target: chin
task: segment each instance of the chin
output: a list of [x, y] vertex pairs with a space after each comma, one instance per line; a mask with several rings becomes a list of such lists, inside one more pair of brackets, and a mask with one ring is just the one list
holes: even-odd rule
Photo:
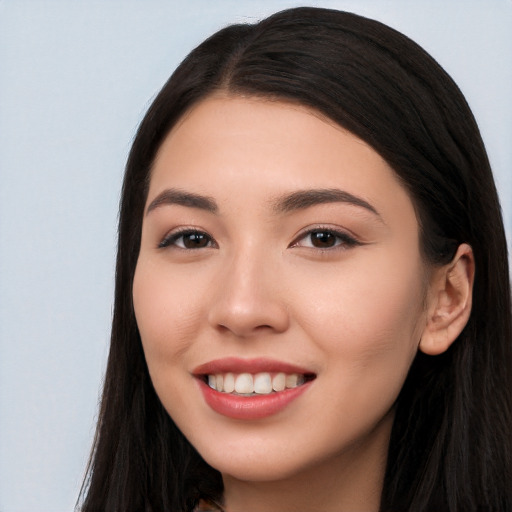
[[215, 450], [207, 449], [198, 451], [207, 463], [222, 474], [241, 481], [264, 482], [281, 481], [291, 479], [301, 474], [307, 473], [309, 469], [316, 467], [325, 459], [321, 454], [306, 452], [301, 453], [300, 448], [280, 449], [261, 440], [258, 447], [233, 447], [228, 448], [218, 443]]
[[278, 461], [273, 459], [269, 460], [268, 457], [261, 459], [254, 459], [249, 462], [247, 457], [241, 457], [234, 460], [223, 461], [213, 460], [211, 462], [207, 460], [209, 464], [221, 473], [223, 477], [229, 477], [237, 480], [251, 482], [265, 482], [280, 481], [292, 478], [296, 474], [301, 471], [288, 462], [285, 466], [281, 457]]

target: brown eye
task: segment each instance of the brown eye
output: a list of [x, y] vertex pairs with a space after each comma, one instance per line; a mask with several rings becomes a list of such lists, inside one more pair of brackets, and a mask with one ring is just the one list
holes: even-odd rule
[[159, 248], [172, 247], [177, 247], [183, 249], [200, 249], [213, 246], [213, 239], [206, 233], [194, 230], [189, 230], [170, 234], [159, 244]]
[[312, 249], [326, 250], [333, 249], [346, 249], [362, 244], [356, 239], [345, 232], [323, 228], [316, 228], [305, 233], [291, 245], [294, 247], [304, 247]]
[[201, 248], [208, 246], [210, 240], [208, 236], [204, 233], [191, 233], [189, 234], [182, 235], [183, 242], [183, 246], [188, 249], [192, 249]]
[[335, 246], [338, 242], [338, 238], [334, 233], [327, 231], [318, 231], [310, 233], [311, 244], [315, 247], [320, 248], [330, 248]]

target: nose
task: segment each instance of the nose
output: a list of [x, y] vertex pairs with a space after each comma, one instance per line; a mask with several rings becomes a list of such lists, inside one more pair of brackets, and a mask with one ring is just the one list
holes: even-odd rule
[[209, 322], [215, 329], [230, 333], [241, 338], [246, 338], [256, 335], [285, 332], [289, 326], [289, 312], [283, 296], [283, 288], [278, 269], [263, 255], [250, 250], [237, 256], [221, 272], [216, 281], [216, 287], [208, 317]]

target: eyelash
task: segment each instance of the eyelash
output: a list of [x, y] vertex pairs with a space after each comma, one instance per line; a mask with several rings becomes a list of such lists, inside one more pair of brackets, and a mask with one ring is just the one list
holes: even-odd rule
[[[159, 243], [158, 248], [176, 247], [183, 250], [195, 250], [209, 247], [213, 246], [216, 247], [216, 243], [214, 239], [207, 233], [203, 231], [195, 229], [188, 228], [184, 228], [169, 234]], [[193, 236], [191, 235], [200, 236], [204, 236], [208, 241], [208, 245], [204, 247], [182, 247], [176, 243], [177, 241], [187, 236]]]
[[311, 245], [306, 248], [314, 249], [321, 251], [344, 250], [363, 244], [353, 236], [343, 231], [334, 229], [331, 227], [318, 226], [313, 228], [308, 229], [300, 234], [298, 236], [290, 245], [290, 247], [301, 247], [300, 242], [315, 234], [333, 236], [335, 237], [335, 245], [327, 247], [315, 247], [312, 242], [311, 237], [310, 240]]
[[[200, 230], [188, 228], [184, 228], [169, 234], [158, 244], [158, 248], [163, 248], [174, 247], [184, 250], [194, 250], [212, 247], [217, 247], [215, 240], [207, 233]], [[288, 247], [301, 247], [300, 242], [315, 234], [327, 236], [335, 236], [335, 245], [327, 247], [315, 247], [312, 242], [309, 248], [321, 251], [338, 250], [345, 250], [357, 246], [362, 245], [362, 243], [352, 236], [345, 232], [334, 229], [330, 227], [325, 227], [319, 226], [302, 232]], [[177, 245], [178, 240], [183, 239], [187, 236], [205, 237], [207, 245], [198, 247], [188, 247]]]

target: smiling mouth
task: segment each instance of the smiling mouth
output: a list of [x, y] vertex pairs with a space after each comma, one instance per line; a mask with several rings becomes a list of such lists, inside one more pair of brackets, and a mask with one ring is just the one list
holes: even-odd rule
[[299, 387], [317, 377], [313, 374], [307, 374], [276, 372], [277, 373], [261, 372], [253, 374], [249, 373], [237, 373], [227, 372], [225, 373], [208, 374], [202, 376], [203, 381], [212, 389], [218, 392], [241, 396], [252, 396], [267, 395]]

